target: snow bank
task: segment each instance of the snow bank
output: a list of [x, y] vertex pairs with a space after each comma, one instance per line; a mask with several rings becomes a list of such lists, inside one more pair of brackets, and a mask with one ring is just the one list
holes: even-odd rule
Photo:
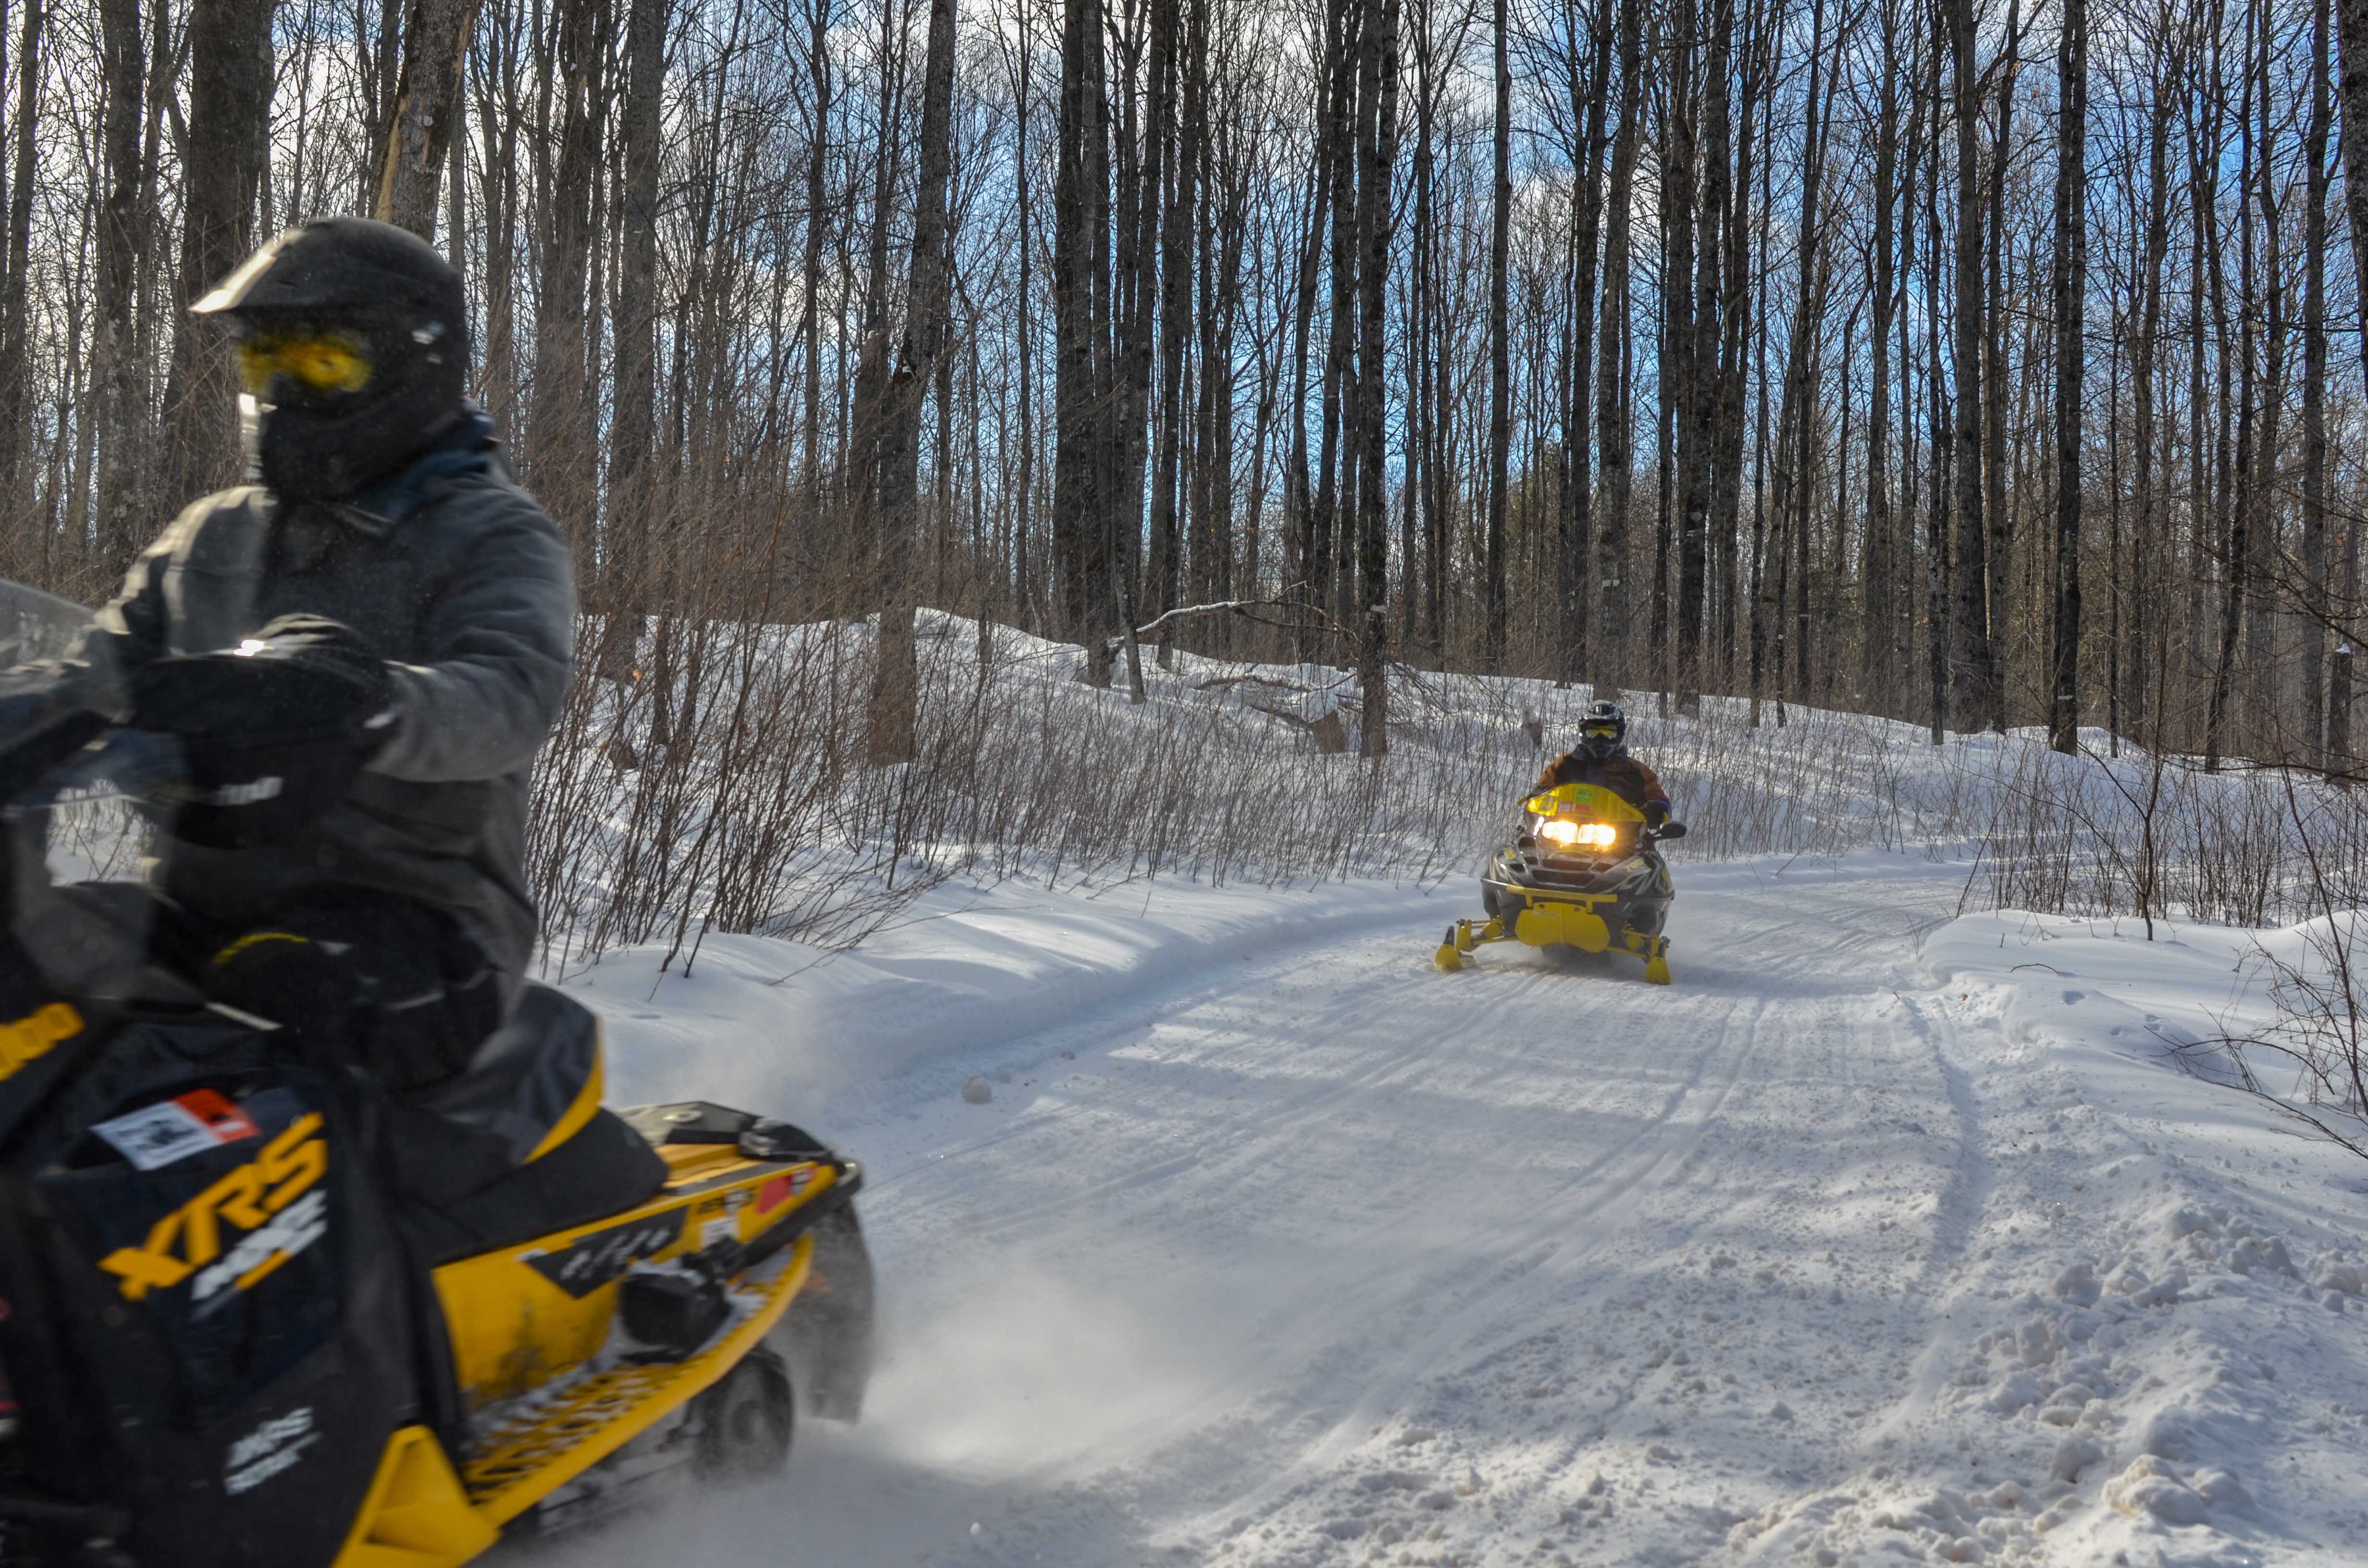
[[1732, 1543], [1753, 1560], [1830, 1562], [1898, 1554], [1940, 1560], [2216, 1565], [2368, 1562], [2360, 1456], [2368, 1435], [2368, 1166], [2253, 1099], [2187, 1069], [2198, 1044], [2260, 1025], [2272, 1013], [2250, 934], [2162, 923], [2149, 943], [2139, 922], [2082, 921], [2005, 912], [1952, 921], [1922, 944], [1930, 984], [1952, 1017], [1967, 1099], [1986, 1108], [1990, 1157], [1981, 1215], [1947, 1298], [1951, 1324], [1920, 1358], [1926, 1386], [1892, 1417], [1904, 1460], [1871, 1467], [1855, 1485], [1786, 1503], [1737, 1528]]
[[709, 935], [688, 969], [657, 973], [662, 946], [616, 951], [564, 987], [601, 1014], [607, 1033], [611, 1102], [632, 1103], [697, 1096], [797, 1120], [827, 1136], [833, 1121], [899, 1096], [926, 1097], [1031, 1064], [1027, 1040], [1078, 1015], [1201, 971], [1219, 984], [1224, 961], [1404, 922], [1412, 915], [1458, 902], [1434, 889], [1361, 882], [1287, 891], [1214, 889], [1163, 881], [1057, 892], [1011, 880], [989, 885], [943, 883], [910, 904], [896, 923], [851, 950], [837, 951], [771, 937]]

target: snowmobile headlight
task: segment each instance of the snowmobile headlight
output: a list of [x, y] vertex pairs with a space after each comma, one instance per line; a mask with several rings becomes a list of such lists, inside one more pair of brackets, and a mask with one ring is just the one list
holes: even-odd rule
[[1577, 823], [1556, 819], [1546, 821], [1540, 829], [1540, 836], [1554, 846], [1565, 847], [1582, 841], [1585, 831]]
[[1612, 824], [1594, 823], [1579, 826], [1577, 831], [1577, 842], [1595, 847], [1610, 848], [1617, 842], [1618, 830]]

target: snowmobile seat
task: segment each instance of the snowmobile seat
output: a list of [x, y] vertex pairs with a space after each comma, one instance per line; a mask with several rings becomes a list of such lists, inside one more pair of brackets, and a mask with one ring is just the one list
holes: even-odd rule
[[391, 1128], [399, 1183], [409, 1198], [413, 1227], [434, 1264], [518, 1244], [634, 1207], [658, 1193], [669, 1170], [646, 1139], [600, 1103], [604, 1084], [599, 1024], [589, 1011], [552, 988], [529, 984], [508, 1021], [482, 1045], [465, 1072], [398, 1107]]

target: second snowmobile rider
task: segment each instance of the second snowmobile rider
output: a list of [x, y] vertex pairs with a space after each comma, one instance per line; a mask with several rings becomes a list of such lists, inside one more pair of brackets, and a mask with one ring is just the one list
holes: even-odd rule
[[252, 482], [196, 501], [135, 562], [76, 653], [100, 709], [185, 739], [196, 793], [174, 819], [159, 889], [187, 970], [217, 999], [290, 1027], [299, 1043], [330, 1040], [397, 1092], [452, 1076], [505, 1017], [521, 987], [537, 923], [522, 869], [529, 772], [570, 680], [575, 601], [568, 547], [496, 451], [494, 424], [464, 397], [470, 332], [461, 278], [434, 247], [402, 229], [359, 218], [303, 223], [270, 241], [191, 310], [229, 323], [245, 394], [240, 401]]
[[1686, 825], [1671, 817], [1671, 804], [1652, 767], [1631, 755], [1625, 746], [1626, 721], [1622, 710], [1608, 700], [1592, 701], [1580, 722], [1580, 744], [1547, 766], [1535, 787], [1541, 791], [1569, 783], [1585, 783], [1609, 789], [1644, 814], [1646, 824], [1660, 839], [1672, 840], [1686, 836]]

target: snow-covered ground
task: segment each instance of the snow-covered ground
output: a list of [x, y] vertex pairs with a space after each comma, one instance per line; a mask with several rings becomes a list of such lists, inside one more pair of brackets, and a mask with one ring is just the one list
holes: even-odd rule
[[1123, 884], [1099, 894], [943, 886], [851, 955], [711, 936], [689, 980], [616, 953], [574, 985], [609, 1016], [618, 1097], [708, 1096], [802, 1119], [868, 1163], [864, 1218], [882, 1272], [886, 1357], [860, 1427], [806, 1426], [786, 1481], [641, 1519], [568, 1554], [586, 1564], [1024, 1565], [1984, 1561], [2068, 1563], [2368, 1563], [2368, 1163], [2298, 1136], [2262, 1104], [2179, 1072], [2163, 1041], [2212, 1037], [2260, 1006], [2238, 932], [1985, 915], [1955, 919], [1965, 868], [1875, 853], [1681, 867], [1669, 990], [1605, 961], [1565, 965], [1501, 946], [1456, 976], [1431, 969], [1439, 928], [1474, 902], [1469, 885], [1281, 892]]

